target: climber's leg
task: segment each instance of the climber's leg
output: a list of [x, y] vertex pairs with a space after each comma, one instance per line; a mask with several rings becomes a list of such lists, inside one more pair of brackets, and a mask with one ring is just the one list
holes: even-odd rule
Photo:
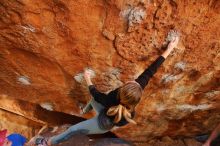
[[67, 140], [73, 136], [75, 134], [79, 133], [88, 134], [86, 135], [91, 134], [100, 134], [108, 132], [108, 130], [103, 130], [99, 127], [98, 122], [98, 116], [94, 117], [94, 118], [84, 121], [72, 126], [64, 132], [56, 136], [53, 136], [53, 137], [49, 139], [48, 143], [52, 145], [54, 144], [58, 144], [59, 143]]
[[[62, 133], [58, 135], [54, 136], [48, 140], [44, 138], [38, 138], [38, 141], [41, 141], [43, 143], [47, 143], [49, 145], [57, 144], [64, 141], [69, 139], [70, 138], [75, 134], [81, 133], [86, 134], [100, 134], [108, 132], [110, 130], [104, 130], [100, 128], [98, 124], [99, 124], [98, 119], [98, 115], [104, 107], [100, 104], [97, 102], [92, 98], [88, 104], [87, 105], [87, 106], [91, 105], [89, 106], [93, 107], [97, 114], [94, 118], [84, 121], [72, 126]], [[35, 138], [34, 138], [35, 140], [37, 139]], [[36, 144], [36, 141], [35, 142]]]

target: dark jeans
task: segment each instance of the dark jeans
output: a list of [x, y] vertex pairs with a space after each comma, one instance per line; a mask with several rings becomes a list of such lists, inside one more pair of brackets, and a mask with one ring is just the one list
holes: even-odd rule
[[104, 130], [99, 127], [98, 117], [99, 113], [105, 108], [102, 105], [97, 102], [92, 98], [88, 104], [85, 108], [84, 111], [88, 111], [92, 109], [93, 108], [95, 110], [96, 114], [96, 116], [92, 118], [81, 122], [77, 124], [72, 126], [62, 133], [58, 135], [52, 137], [51, 140], [52, 145], [57, 144], [61, 142], [65, 141], [72, 137], [73, 135], [77, 133], [90, 134], [102, 134], [107, 132], [110, 130]]

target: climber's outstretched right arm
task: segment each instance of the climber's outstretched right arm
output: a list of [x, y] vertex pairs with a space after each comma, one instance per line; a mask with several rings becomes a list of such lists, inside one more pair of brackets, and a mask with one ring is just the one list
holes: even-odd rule
[[145, 87], [148, 83], [148, 82], [156, 72], [159, 67], [164, 61], [167, 57], [177, 45], [179, 41], [179, 37], [177, 34], [170, 43], [169, 43], [167, 48], [162, 55], [157, 58], [141, 75], [135, 80], [138, 84], [139, 83], [143, 90]]

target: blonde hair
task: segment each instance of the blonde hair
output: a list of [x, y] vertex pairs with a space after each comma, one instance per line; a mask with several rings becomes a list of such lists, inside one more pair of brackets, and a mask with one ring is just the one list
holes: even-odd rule
[[122, 116], [130, 123], [136, 124], [136, 123], [133, 119], [132, 121], [132, 117], [131, 113], [134, 111], [135, 107], [140, 100], [140, 99], [142, 95], [142, 90], [141, 86], [137, 83], [133, 81], [132, 82], [128, 82], [122, 86], [119, 90], [118, 95], [118, 99], [120, 100], [120, 104], [119, 105], [110, 107], [107, 112], [107, 115], [111, 116], [115, 116], [114, 121], [114, 123], [118, 123], [122, 118]]

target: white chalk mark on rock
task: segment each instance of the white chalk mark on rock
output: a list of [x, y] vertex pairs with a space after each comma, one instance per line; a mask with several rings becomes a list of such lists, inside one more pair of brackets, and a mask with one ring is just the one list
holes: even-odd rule
[[21, 27], [23, 28], [25, 33], [28, 31], [32, 32], [36, 32], [35, 28], [31, 25], [29, 23], [28, 25], [22, 26]]
[[199, 110], [207, 110], [212, 107], [212, 106], [208, 104], [204, 104], [196, 105], [182, 104], [184, 105], [177, 105], [176, 108], [182, 111], [190, 111], [191, 112]]
[[110, 88], [108, 91], [105, 92], [108, 93], [113, 90], [117, 88], [123, 84], [120, 79], [120, 75], [121, 71], [119, 68], [115, 68], [111, 67], [113, 68], [109, 68], [107, 72], [103, 74], [107, 79], [108, 77], [109, 82], [108, 80], [108, 84]]
[[46, 103], [41, 103], [40, 106], [45, 109], [51, 111], [53, 111], [54, 107], [53, 109], [53, 104], [49, 102], [44, 102]]
[[183, 76], [181, 74], [179, 75], [165, 74], [164, 76], [163, 74], [162, 81], [164, 83], [169, 83], [169, 82], [178, 80]]
[[213, 90], [204, 94], [206, 95], [204, 96], [209, 97], [213, 97], [219, 94], [220, 94], [220, 91], [217, 91]]
[[132, 8], [130, 7], [120, 12], [120, 16], [126, 19], [128, 19], [129, 15], [130, 11], [131, 13]]
[[121, 16], [126, 19], [128, 20], [129, 26], [133, 26], [135, 24], [140, 24], [143, 20], [146, 15], [146, 12], [143, 8], [137, 7], [134, 8], [130, 7], [129, 8], [124, 10], [120, 12], [120, 16]]
[[74, 79], [79, 83], [81, 83], [83, 79], [83, 73], [80, 73], [76, 75], [75, 74]]
[[177, 63], [176, 63], [174, 67], [174, 68], [184, 70], [186, 66], [186, 63], [182, 61], [181, 61]]
[[25, 76], [19, 76], [17, 79], [19, 83], [20, 83], [24, 85], [30, 85], [31, 83], [29, 77]]

